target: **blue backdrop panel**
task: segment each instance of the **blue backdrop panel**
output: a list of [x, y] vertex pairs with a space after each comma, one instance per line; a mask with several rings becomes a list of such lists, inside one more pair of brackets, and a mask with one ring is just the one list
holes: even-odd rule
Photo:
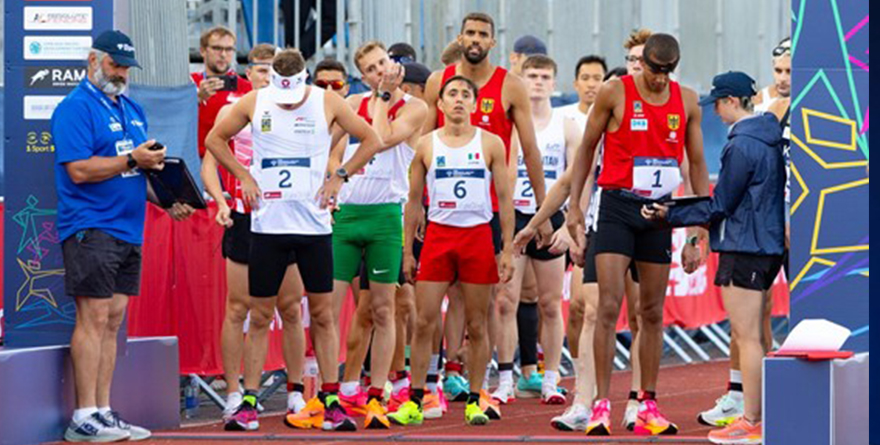
[[24, 7], [54, 8], [51, 12], [64, 12], [72, 3], [60, 1], [32, 2], [21, 0], [6, 0], [4, 30], [6, 86], [3, 115], [5, 131], [4, 157], [5, 165], [15, 166], [5, 177], [4, 307], [6, 344], [10, 347], [37, 346], [68, 343], [74, 321], [74, 302], [64, 293], [61, 249], [55, 224], [56, 198], [54, 183], [54, 151], [49, 118], [52, 104], [70, 92], [71, 86], [53, 84], [36, 75], [40, 70], [50, 72], [54, 69], [81, 70], [85, 64], [84, 55], [77, 43], [111, 29], [113, 22], [113, 0], [94, 0], [78, 3], [75, 7], [91, 7], [92, 29], [70, 31], [61, 23], [48, 30], [46, 25], [37, 25], [41, 30], [25, 30]]
[[869, 278], [869, 182], [866, 168], [869, 155], [869, 79], [868, 68], [869, 28], [867, 0], [803, 0], [793, 2], [793, 50], [792, 159], [791, 320], [793, 325], [804, 318], [825, 318], [853, 329], [853, 335], [844, 348], [866, 352], [869, 348]]

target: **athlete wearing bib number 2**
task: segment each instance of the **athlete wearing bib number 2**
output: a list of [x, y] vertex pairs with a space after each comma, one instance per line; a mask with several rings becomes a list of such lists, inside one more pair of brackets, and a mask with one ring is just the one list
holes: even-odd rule
[[[488, 310], [492, 284], [502, 281], [507, 282], [512, 274], [512, 259], [513, 211], [503, 144], [499, 137], [479, 129], [470, 123], [470, 115], [476, 107], [477, 86], [471, 81], [461, 76], [454, 76], [441, 88], [439, 105], [447, 118], [445, 127], [421, 138], [411, 167], [410, 190], [405, 213], [404, 271], [409, 281], [415, 280], [417, 323], [411, 346], [412, 389], [409, 400], [388, 416], [391, 421], [403, 425], [420, 424], [424, 416], [422, 406], [436, 322], [441, 311], [441, 305], [449, 287], [456, 279], [460, 282], [464, 297], [466, 323], [470, 344], [467, 363], [470, 375], [470, 392], [464, 417], [469, 425], [482, 425], [488, 423], [489, 417], [480, 407], [479, 402], [482, 380], [488, 361]], [[426, 182], [431, 199], [428, 214], [429, 223], [417, 271], [412, 245], [422, 209], [422, 200]], [[496, 267], [490, 223], [492, 216], [490, 184], [496, 185], [504, 250]]]
[[[598, 181], [603, 190], [599, 207], [596, 256], [599, 290], [599, 306], [594, 338], [594, 352], [597, 386], [597, 395], [587, 427], [587, 435], [611, 435], [609, 391], [614, 352], [615, 326], [624, 294], [626, 271], [631, 260], [636, 260], [640, 280], [639, 311], [640, 316], [639, 355], [641, 370], [640, 406], [633, 430], [638, 435], [677, 434], [678, 428], [660, 413], [655, 396], [663, 338], [663, 304], [668, 283], [671, 257], [671, 231], [641, 217], [641, 206], [672, 194], [681, 179], [677, 167], [687, 152], [691, 185], [696, 195], [709, 196], [708, 175], [703, 154], [700, 110], [697, 93], [669, 79], [680, 59], [678, 40], [668, 34], [653, 34], [645, 44], [641, 72], [608, 82], [603, 85], [589, 118], [586, 131], [572, 167], [571, 202], [580, 202], [597, 144], [604, 134], [605, 139], [603, 165]], [[584, 244], [584, 215], [580, 212], [568, 212], [567, 225], [580, 250]], [[695, 239], [684, 248], [683, 255], [693, 255], [697, 248]], [[685, 269], [689, 274], [695, 267], [690, 263]]]
[[[308, 427], [321, 427], [326, 430], [355, 430], [355, 424], [345, 413], [338, 399], [338, 353], [339, 343], [332, 303], [333, 273], [330, 217], [327, 205], [335, 200], [342, 182], [349, 177], [347, 172], [359, 170], [379, 150], [381, 142], [378, 136], [340, 97], [306, 85], [305, 61], [297, 49], [288, 49], [277, 54], [273, 60], [270, 85], [266, 88], [249, 93], [235, 104], [225, 119], [214, 127], [206, 140], [206, 146], [221, 165], [242, 182], [242, 198], [252, 209], [252, 239], [248, 277], [251, 299], [248, 347], [245, 351], [245, 403], [255, 400], [268, 345], [268, 328], [274, 317], [278, 290], [291, 262], [297, 263], [308, 298], [316, 355], [323, 382], [319, 396], [324, 415], [322, 424], [310, 423]], [[333, 138], [329, 130], [335, 124], [363, 141], [354, 156], [329, 178], [324, 177]], [[253, 135], [253, 160], [250, 171], [240, 164], [228, 148], [228, 141], [250, 123]], [[285, 419], [288, 424], [299, 426], [296, 414]], [[300, 412], [316, 410], [315, 404], [309, 404]]]

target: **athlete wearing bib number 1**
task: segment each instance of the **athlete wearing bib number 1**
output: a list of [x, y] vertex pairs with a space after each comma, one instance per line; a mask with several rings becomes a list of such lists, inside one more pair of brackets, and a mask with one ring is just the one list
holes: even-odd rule
[[[597, 382], [597, 395], [587, 429], [588, 435], [607, 435], [611, 433], [609, 392], [614, 350], [615, 327], [624, 293], [625, 274], [631, 260], [636, 260], [640, 281], [640, 349], [641, 379], [640, 404], [634, 430], [637, 435], [677, 434], [678, 428], [660, 413], [655, 398], [657, 378], [662, 350], [663, 304], [668, 283], [671, 258], [671, 230], [640, 218], [641, 206], [669, 196], [681, 180], [678, 167], [687, 151], [691, 185], [696, 194], [707, 197], [709, 181], [702, 148], [701, 113], [696, 93], [669, 79], [680, 59], [678, 40], [668, 34], [653, 34], [644, 47], [641, 72], [605, 83], [590, 114], [585, 134], [573, 164], [570, 201], [579, 203], [597, 144], [604, 134], [605, 143], [603, 165], [598, 181], [603, 190], [599, 208], [596, 264], [600, 294], [598, 316], [594, 337], [594, 353]], [[579, 249], [583, 248], [585, 240], [584, 214], [580, 212], [568, 212], [567, 225]], [[686, 250], [697, 249], [690, 242]]]
[[[361, 327], [370, 325], [370, 320], [363, 320], [363, 314], [370, 314], [373, 329], [371, 359], [371, 385], [366, 395], [360, 390], [357, 378], [364, 360], [360, 351], [349, 349], [346, 355], [346, 378], [341, 387], [343, 405], [349, 414], [365, 415], [365, 428], [389, 428], [383, 396], [395, 346], [395, 293], [401, 268], [403, 231], [401, 204], [407, 199], [409, 166], [414, 154], [413, 147], [418, 140], [428, 107], [420, 100], [405, 94], [399, 87], [404, 75], [402, 67], [391, 61], [382, 43], [373, 41], [362, 45], [354, 55], [355, 63], [372, 92], [350, 96], [347, 103], [383, 138], [383, 149], [360, 171], [354, 172], [350, 181], [341, 191], [339, 210], [334, 214], [333, 243], [334, 257], [334, 298], [337, 310], [348, 294], [349, 286], [358, 273], [361, 258], [365, 259], [370, 293], [357, 301], [358, 305], [365, 304], [371, 311], [357, 310], [358, 319], [352, 323], [347, 343], [355, 345], [370, 339], [370, 331]], [[349, 144], [342, 159], [349, 160], [356, 151], [357, 144]]]
[[[470, 391], [465, 411], [465, 420], [470, 425], [488, 424], [489, 416], [480, 405], [481, 380], [488, 361], [487, 333], [486, 329], [491, 285], [500, 282], [508, 282], [513, 272], [512, 257], [513, 211], [503, 145], [501, 139], [470, 124], [470, 115], [476, 107], [477, 86], [467, 78], [456, 76], [447, 81], [441, 89], [439, 104], [448, 121], [444, 128], [426, 135], [419, 141], [411, 168], [410, 189], [405, 215], [405, 238], [404, 271], [409, 281], [416, 279], [417, 319], [411, 350], [412, 388], [409, 400], [388, 417], [391, 421], [403, 425], [421, 424], [424, 418], [422, 407], [436, 321], [441, 312], [442, 301], [451, 283], [457, 279], [461, 283], [469, 342], [467, 365], [470, 373]], [[428, 213], [429, 224], [417, 272], [412, 246], [422, 206], [422, 198], [426, 180], [430, 201]], [[496, 185], [504, 247], [498, 266], [495, 260], [490, 224], [493, 214], [490, 193], [490, 184]]]
[[[354, 422], [346, 415], [338, 400], [338, 336], [333, 311], [331, 221], [328, 204], [333, 204], [341, 183], [349, 176], [347, 172], [361, 169], [379, 149], [381, 142], [378, 136], [340, 97], [306, 85], [305, 62], [298, 50], [288, 49], [277, 54], [273, 60], [271, 82], [267, 88], [249, 93], [235, 104], [224, 120], [216, 125], [206, 140], [206, 146], [222, 166], [240, 180], [245, 204], [252, 208], [252, 240], [248, 276], [251, 299], [250, 322], [245, 355], [245, 402], [253, 409], [268, 346], [268, 328], [274, 316], [277, 297], [281, 283], [291, 263], [297, 264], [307, 294], [316, 355], [323, 382], [318, 400], [309, 403], [298, 414], [289, 414], [284, 421], [294, 427], [350, 431], [356, 429]], [[333, 139], [329, 129], [335, 124], [363, 141], [354, 156], [330, 178], [324, 178]], [[253, 161], [249, 171], [238, 162], [227, 146], [229, 140], [250, 123], [253, 135]]]

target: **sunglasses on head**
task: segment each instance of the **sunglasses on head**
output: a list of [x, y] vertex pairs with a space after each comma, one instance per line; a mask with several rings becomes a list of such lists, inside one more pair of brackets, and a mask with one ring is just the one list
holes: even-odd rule
[[791, 53], [791, 47], [786, 45], [781, 45], [774, 48], [774, 49], [772, 53], [774, 58], [775, 57], [779, 57], [787, 53]]
[[343, 89], [345, 85], [345, 81], [339, 80], [330, 81], [322, 80], [317, 80], [313, 82], [315, 86], [322, 89], [328, 89], [328, 87], [338, 91], [339, 90]]
[[390, 58], [395, 62], [400, 64], [411, 63], [415, 62], [415, 60], [411, 57], [407, 55], [391, 55]]
[[658, 64], [650, 60], [650, 58], [644, 57], [643, 60], [645, 64], [653, 73], [658, 74], [669, 74], [675, 71], [679, 62], [677, 59], [673, 62], [665, 64]]

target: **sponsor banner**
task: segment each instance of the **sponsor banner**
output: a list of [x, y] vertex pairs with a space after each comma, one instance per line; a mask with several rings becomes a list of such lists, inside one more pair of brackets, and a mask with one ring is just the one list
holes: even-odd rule
[[39, 30], [92, 31], [93, 22], [92, 7], [87, 7], [33, 6], [26, 6], [24, 9], [24, 30], [30, 31], [35, 30]]
[[28, 88], [74, 88], [86, 77], [87, 69], [85, 66], [40, 66], [38, 67], [28, 67], [25, 69], [24, 86]]
[[92, 44], [92, 36], [25, 36], [23, 39], [23, 54], [25, 60], [86, 60]]
[[66, 96], [54, 95], [51, 96], [25, 96], [24, 99], [23, 115], [25, 120], [50, 120], [53, 112], [57, 106]]

